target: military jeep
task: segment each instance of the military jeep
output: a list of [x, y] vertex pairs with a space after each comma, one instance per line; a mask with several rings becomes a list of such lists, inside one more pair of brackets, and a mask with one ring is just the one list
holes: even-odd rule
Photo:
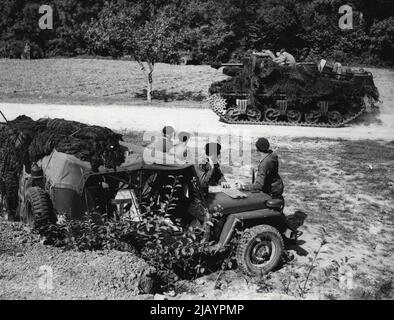
[[[203, 194], [193, 165], [174, 165], [148, 164], [138, 155], [123, 165], [114, 169], [99, 168], [99, 172], [93, 172], [89, 163], [79, 160], [73, 156], [55, 151], [35, 164], [34, 163], [30, 174], [23, 172], [20, 179], [18, 199], [19, 203], [17, 214], [20, 219], [33, 227], [38, 219], [44, 219], [49, 223], [54, 223], [61, 217], [65, 216], [72, 219], [79, 219], [87, 212], [98, 212], [121, 218], [127, 214], [137, 220], [141, 210], [140, 204], [146, 200], [159, 202], [163, 200], [163, 192], [173, 177], [181, 177], [177, 182], [178, 188], [177, 203], [170, 217], [179, 227], [177, 233], [191, 226], [198, 224], [206, 228], [208, 240], [218, 244], [219, 238], [224, 239], [218, 247], [225, 248], [236, 233], [241, 233], [236, 253], [237, 263], [241, 270], [249, 274], [259, 275], [272, 271], [278, 264], [284, 251], [284, 238], [295, 239], [298, 235], [296, 230], [290, 228], [283, 211], [284, 204], [282, 200], [273, 199], [268, 195], [261, 192], [253, 193], [246, 193], [247, 198], [235, 199], [223, 192]], [[220, 210], [220, 218], [213, 220], [209, 217]], [[226, 223], [231, 227], [223, 228]]]

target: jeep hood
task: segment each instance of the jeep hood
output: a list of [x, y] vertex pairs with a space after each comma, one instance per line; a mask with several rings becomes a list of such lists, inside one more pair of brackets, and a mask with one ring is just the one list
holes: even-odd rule
[[209, 212], [215, 212], [215, 208], [219, 205], [223, 208], [222, 214], [226, 215], [267, 208], [266, 201], [271, 199], [270, 196], [262, 192], [245, 192], [248, 197], [241, 199], [234, 199], [222, 192], [216, 193], [210, 193], [207, 198]]

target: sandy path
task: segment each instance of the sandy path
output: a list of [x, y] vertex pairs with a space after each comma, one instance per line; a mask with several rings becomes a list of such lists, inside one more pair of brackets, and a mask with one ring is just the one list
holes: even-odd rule
[[249, 133], [254, 136], [278, 136], [299, 137], [340, 138], [352, 140], [363, 139], [371, 139], [394, 140], [394, 114], [386, 112], [381, 113], [382, 125], [357, 125], [341, 128], [315, 128], [272, 126], [260, 126], [252, 125], [248, 126], [230, 125], [219, 122], [217, 117], [210, 109], [174, 108], [165, 106], [153, 107], [136, 105], [132, 106], [90, 106], [68, 105], [34, 104], [0, 103], [0, 109], [8, 119], [12, 119], [20, 115], [24, 114], [36, 119], [43, 117], [61, 118], [104, 126], [117, 130], [127, 129], [132, 130], [159, 130], [165, 125], [173, 125], [176, 129], [209, 134], [232, 134], [237, 135], [243, 132]]

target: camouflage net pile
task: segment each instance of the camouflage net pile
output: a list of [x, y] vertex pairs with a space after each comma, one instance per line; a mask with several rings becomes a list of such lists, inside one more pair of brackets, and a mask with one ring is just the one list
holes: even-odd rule
[[235, 93], [248, 93], [254, 96], [258, 94], [264, 94], [270, 97], [285, 94], [289, 102], [298, 101], [302, 103], [307, 103], [319, 97], [329, 100], [344, 101], [348, 101], [356, 97], [362, 97], [366, 95], [378, 102], [379, 94], [372, 77], [359, 76], [350, 70], [346, 70], [347, 81], [341, 80], [334, 77], [327, 77], [320, 73], [315, 63], [293, 66], [280, 66], [268, 58], [252, 56], [243, 60], [244, 68], [235, 68], [231, 67], [223, 69], [225, 73], [233, 78], [212, 84], [210, 91], [211, 94], [219, 92], [224, 93], [228, 92]]
[[0, 124], [0, 193], [5, 200], [8, 210], [12, 211], [16, 210], [17, 204], [17, 193], [20, 175], [24, 164], [28, 173], [32, 163], [37, 161], [45, 156], [49, 155], [55, 150], [72, 155], [84, 161], [90, 162], [93, 171], [97, 171], [100, 166], [102, 165], [108, 168], [113, 168], [122, 164], [125, 160], [125, 150], [119, 143], [122, 139], [121, 135], [114, 132], [107, 128], [96, 126], [92, 126], [72, 121], [68, 121], [61, 119], [42, 119], [35, 121], [28, 117], [21, 116], [5, 124]]

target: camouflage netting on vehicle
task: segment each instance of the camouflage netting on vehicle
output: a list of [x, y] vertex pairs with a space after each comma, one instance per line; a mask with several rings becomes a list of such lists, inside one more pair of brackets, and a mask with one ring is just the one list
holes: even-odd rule
[[356, 97], [361, 97], [368, 96], [377, 101], [380, 97], [377, 89], [373, 82], [372, 77], [366, 77], [364, 73], [359, 73], [346, 68], [340, 77], [329, 73], [331, 67], [327, 67], [322, 73], [318, 69], [317, 64], [313, 63], [293, 66], [281, 66], [275, 63], [269, 58], [252, 56], [243, 60], [244, 68], [238, 70], [235, 68], [225, 68], [224, 73], [234, 77], [213, 84], [210, 89], [210, 94], [218, 92], [223, 93], [229, 92], [234, 93], [250, 93], [252, 96], [258, 94], [264, 94], [268, 96], [273, 96], [285, 94], [289, 101], [299, 101], [302, 103], [306, 103], [316, 98], [322, 98], [339, 101], [347, 101]]
[[14, 120], [0, 126], [0, 194], [6, 198], [6, 204], [9, 210], [15, 210], [17, 205], [17, 190], [19, 182], [19, 177], [24, 164], [28, 173], [32, 163], [37, 161], [45, 156], [50, 155], [54, 149], [61, 152], [73, 155], [84, 161], [90, 162], [93, 171], [97, 171], [100, 165], [102, 165], [108, 168], [112, 168], [123, 163], [125, 159], [124, 148], [119, 143], [122, 139], [121, 135], [114, 132], [107, 128], [96, 126], [92, 126], [72, 121], [68, 121], [61, 119], [42, 119], [35, 121], [28, 117], [24, 116], [20, 116]]

